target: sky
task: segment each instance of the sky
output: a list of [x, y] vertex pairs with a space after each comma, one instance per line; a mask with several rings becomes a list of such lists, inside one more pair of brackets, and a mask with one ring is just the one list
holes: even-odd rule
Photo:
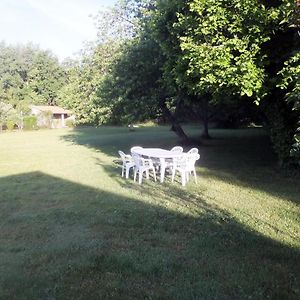
[[0, 0], [0, 41], [4, 41], [8, 44], [24, 44], [31, 42], [40, 46], [39, 48], [51, 50], [61, 61], [68, 57], [74, 57], [83, 46], [84, 42], [96, 39], [96, 30], [92, 16], [96, 15], [98, 11], [114, 5], [117, 0]]

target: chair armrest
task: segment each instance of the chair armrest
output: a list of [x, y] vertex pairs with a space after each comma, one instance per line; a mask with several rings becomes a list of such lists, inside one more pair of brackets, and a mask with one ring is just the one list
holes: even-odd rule
[[150, 159], [141, 158], [142, 164], [145, 166], [152, 166], [153, 165], [153, 161]]
[[124, 158], [126, 162], [133, 162], [133, 159], [131, 155], [125, 155]]
[[178, 156], [180, 157], [173, 158], [173, 167], [185, 167], [187, 163], [186, 156]]

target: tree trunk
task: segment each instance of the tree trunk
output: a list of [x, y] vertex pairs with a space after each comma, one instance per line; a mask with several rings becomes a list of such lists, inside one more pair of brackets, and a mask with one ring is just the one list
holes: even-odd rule
[[201, 134], [202, 138], [206, 139], [210, 139], [211, 138], [209, 134], [208, 127], [208, 118], [203, 118], [203, 127], [202, 136]]
[[181, 140], [187, 141], [188, 140], [188, 136], [185, 133], [183, 129], [175, 117], [171, 112], [166, 105], [165, 100], [163, 97], [160, 101], [160, 106], [164, 115], [165, 115], [167, 119], [171, 122], [172, 126], [171, 128]]
[[206, 139], [210, 139], [211, 138], [209, 134], [208, 125], [209, 118], [208, 113], [209, 115], [208, 108], [208, 100], [206, 97], [201, 99], [200, 100], [202, 104], [201, 107], [201, 112], [203, 125], [202, 138]]

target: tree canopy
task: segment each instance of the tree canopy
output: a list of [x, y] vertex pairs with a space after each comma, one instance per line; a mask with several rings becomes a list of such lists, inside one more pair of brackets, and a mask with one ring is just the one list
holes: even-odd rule
[[32, 44], [15, 46], [9, 46], [2, 42], [0, 45], [0, 101], [7, 102], [17, 105], [21, 101], [25, 101], [32, 104], [49, 104], [54, 103], [59, 89], [63, 86], [65, 78], [64, 70], [54, 55], [48, 51], [42, 50]]

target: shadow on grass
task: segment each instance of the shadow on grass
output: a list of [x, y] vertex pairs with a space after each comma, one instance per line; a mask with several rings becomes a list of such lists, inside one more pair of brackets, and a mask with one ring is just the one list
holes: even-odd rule
[[[121, 165], [120, 161], [114, 159], [113, 164], [106, 165], [101, 162], [98, 163], [106, 172], [110, 177], [117, 181], [120, 186], [127, 189], [131, 189], [133, 188], [139, 191], [140, 193], [149, 195], [155, 199], [156, 199], [157, 204], [163, 203], [167, 201], [174, 204], [178, 207], [188, 208], [190, 211], [198, 213], [199, 209], [199, 199], [203, 202], [201, 194], [205, 194], [206, 187], [202, 185], [197, 186], [197, 192], [194, 190], [189, 190], [179, 187], [181, 186], [181, 182], [180, 178], [175, 178], [175, 184], [171, 182], [170, 176], [166, 177], [163, 184], [156, 182], [145, 180], [142, 185], [135, 185], [132, 181], [133, 174], [130, 172], [130, 180], [125, 180], [119, 176], [119, 172]], [[238, 214], [242, 214], [247, 219], [255, 220], [255, 223], [260, 224], [265, 228], [271, 229], [278, 234], [279, 232], [283, 236], [288, 236], [290, 240], [296, 243], [299, 243], [299, 238], [296, 233], [295, 235], [290, 234], [286, 231], [281, 230], [277, 225], [267, 221], [253, 214], [247, 213], [247, 209], [242, 211], [235, 209]], [[297, 220], [298, 218], [297, 211], [288, 211], [289, 218]], [[205, 195], [205, 199], [211, 206], [215, 199]], [[221, 208], [215, 206], [216, 210]], [[158, 184], [160, 188], [156, 188]], [[286, 211], [287, 211], [282, 209], [281, 212]], [[229, 213], [228, 216], [233, 217]], [[193, 178], [191, 180], [193, 183]]]
[[[276, 158], [272, 150], [269, 139], [263, 129], [244, 129], [240, 130], [211, 130], [212, 140], [202, 141], [201, 145], [182, 145], [186, 151], [193, 146], [199, 147], [201, 156], [198, 166], [202, 168], [199, 172], [201, 176], [218, 179], [232, 184], [265, 192], [271, 195], [279, 197], [295, 203], [299, 204], [299, 194], [298, 187], [300, 179], [299, 175], [295, 176], [287, 176], [277, 167]], [[146, 147], [153, 147], [170, 148], [179, 143], [175, 135], [166, 127], [141, 128], [136, 132], [129, 132], [127, 128], [115, 127], [105, 127], [101, 128], [81, 128], [77, 129], [62, 138], [68, 142], [86, 146], [102, 152], [108, 155], [117, 157], [117, 151], [122, 150], [129, 153], [131, 147], [135, 145], [140, 145]]]
[[[273, 298], [290, 299], [299, 297], [299, 282], [300, 252], [253, 232], [221, 210], [209, 204], [203, 198], [189, 198], [189, 195], [174, 190], [163, 203], [142, 202], [146, 186], [134, 186], [141, 191], [139, 199], [128, 197], [78, 184], [37, 172], [0, 178], [0, 209], [1, 222], [0, 267], [0, 299], [146, 299], [200, 299], [233, 299], [249, 298], [260, 299]], [[177, 205], [190, 205], [194, 207], [193, 216], [180, 212], [180, 207], [174, 212], [171, 208]]]

